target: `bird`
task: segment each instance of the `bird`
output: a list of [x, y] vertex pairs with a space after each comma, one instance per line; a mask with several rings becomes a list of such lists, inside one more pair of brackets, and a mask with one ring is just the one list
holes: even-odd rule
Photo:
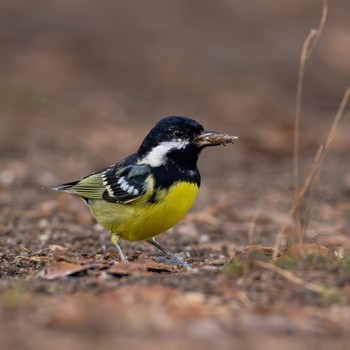
[[131, 241], [145, 241], [155, 246], [162, 251], [168, 263], [188, 268], [188, 264], [156, 240], [157, 235], [166, 231], [180, 221], [193, 205], [197, 196], [201, 182], [201, 177], [197, 165], [198, 158], [205, 147], [233, 143], [238, 137], [205, 130], [200, 123], [188, 117], [173, 115], [162, 119], [151, 129], [136, 152], [115, 164], [86, 176], [79, 180], [51, 187], [52, 190], [67, 192], [82, 198], [89, 208], [94, 219], [110, 232], [111, 242], [115, 246], [121, 261], [128, 261], [121, 248], [120, 239]]

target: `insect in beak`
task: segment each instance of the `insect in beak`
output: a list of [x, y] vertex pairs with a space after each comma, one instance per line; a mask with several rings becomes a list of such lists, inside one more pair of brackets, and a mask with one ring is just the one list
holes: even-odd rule
[[220, 133], [211, 131], [204, 131], [203, 133], [196, 137], [193, 141], [193, 143], [198, 146], [197, 147], [201, 148], [209, 146], [225, 145], [230, 143], [232, 144], [239, 138], [236, 136], [232, 136], [225, 134]]

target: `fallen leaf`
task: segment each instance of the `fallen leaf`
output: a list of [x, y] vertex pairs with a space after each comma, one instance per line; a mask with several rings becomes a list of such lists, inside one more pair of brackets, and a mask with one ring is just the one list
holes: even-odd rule
[[100, 264], [88, 264], [84, 265], [76, 264], [64, 261], [60, 261], [46, 267], [41, 271], [39, 272], [38, 276], [48, 280], [52, 280], [69, 276], [72, 276], [83, 271], [95, 269], [100, 269], [104, 267]]
[[138, 259], [130, 263], [128, 262], [123, 262], [117, 263], [109, 267], [105, 272], [111, 274], [115, 276], [127, 276], [137, 274], [144, 274], [148, 272], [171, 272], [178, 269], [178, 266], [170, 265], [162, 263], [158, 263], [151, 259], [146, 257], [145, 254], [141, 254]]
[[114, 264], [108, 268], [105, 272], [112, 275], [121, 277], [123, 276], [127, 276], [139, 273], [146, 272], [147, 270], [145, 266], [141, 264], [135, 263], [123, 262], [118, 263]]
[[60, 249], [56, 249], [53, 251], [53, 255], [56, 260], [65, 261], [74, 264], [88, 264], [91, 262], [86, 259], [80, 256], [73, 256], [71, 255], [67, 252]]
[[144, 263], [148, 271], [157, 272], [171, 272], [179, 269], [179, 267], [178, 266], [161, 263], [156, 262], [150, 259]]

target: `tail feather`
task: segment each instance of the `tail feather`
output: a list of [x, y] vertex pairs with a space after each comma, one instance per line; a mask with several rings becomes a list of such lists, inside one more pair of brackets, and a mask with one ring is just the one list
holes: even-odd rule
[[73, 188], [77, 185], [79, 181], [75, 181], [71, 182], [55, 186], [49, 188], [56, 191], [61, 191], [71, 193], [73, 192]]

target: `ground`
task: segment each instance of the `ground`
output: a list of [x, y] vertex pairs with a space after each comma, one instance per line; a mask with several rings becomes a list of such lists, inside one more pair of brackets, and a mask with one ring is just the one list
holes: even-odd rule
[[[0, 343], [2, 349], [106, 349], [111, 347], [152, 349], [175, 348], [191, 349], [232, 348], [252, 349], [291, 348], [346, 349], [350, 346], [350, 176], [349, 106], [345, 110], [335, 142], [301, 204], [300, 217], [305, 229], [298, 232], [290, 213], [294, 203], [293, 144], [296, 87], [301, 49], [310, 28], [317, 28], [322, 12], [321, 1], [211, 2], [154, 0], [135, 4], [124, 2], [45, 2], [30, 0], [24, 7], [14, 0], [0, 3], [1, 44], [0, 121]], [[190, 270], [185, 270], [154, 262], [160, 252], [144, 242], [121, 242], [131, 264], [120, 263], [107, 234], [91, 217], [87, 208], [78, 198], [48, 190], [49, 186], [77, 179], [117, 161], [134, 151], [152, 125], [160, 118], [172, 114], [189, 115], [200, 121], [206, 128], [240, 136], [237, 144], [205, 150], [199, 162], [202, 179], [201, 191], [195, 206], [182, 222], [158, 239], [192, 265]], [[306, 63], [301, 113], [299, 179], [300, 186], [307, 179], [319, 146], [324, 144], [344, 93], [350, 81], [349, 4], [346, 0], [330, 1], [326, 25], [317, 45]]]

